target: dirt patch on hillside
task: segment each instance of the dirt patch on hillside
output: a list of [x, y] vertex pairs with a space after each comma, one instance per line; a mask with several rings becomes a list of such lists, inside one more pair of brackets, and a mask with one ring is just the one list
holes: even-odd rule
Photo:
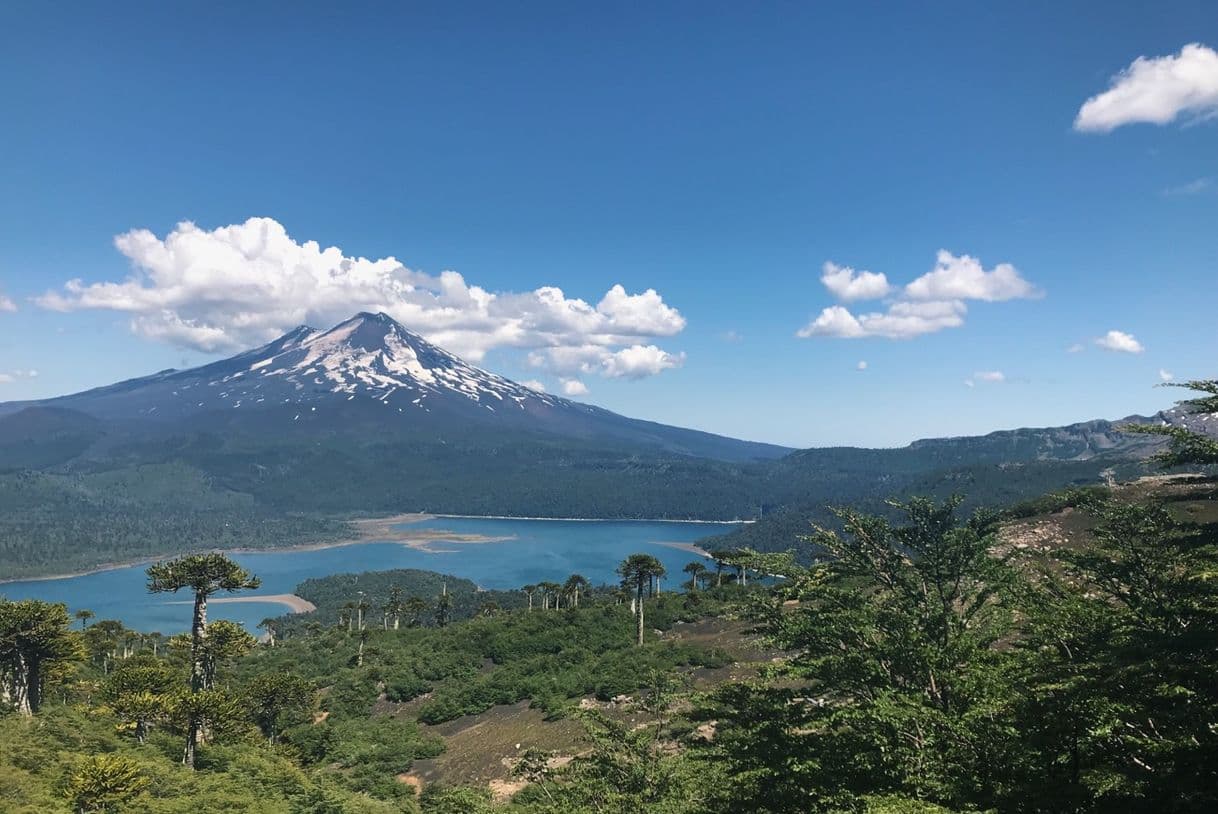
[[568, 718], [547, 721], [543, 712], [529, 708], [528, 701], [495, 707], [484, 713], [464, 717], [438, 725], [425, 725], [421, 727], [427, 734], [440, 735], [444, 740], [447, 750], [438, 757], [414, 762], [411, 770], [426, 783], [442, 782], [452, 784], [488, 785], [497, 780], [497, 787], [503, 790], [519, 781], [512, 776], [511, 769], [526, 750], [534, 748], [559, 756], [576, 754], [587, 745], [583, 742], [584, 730], [579, 721]]

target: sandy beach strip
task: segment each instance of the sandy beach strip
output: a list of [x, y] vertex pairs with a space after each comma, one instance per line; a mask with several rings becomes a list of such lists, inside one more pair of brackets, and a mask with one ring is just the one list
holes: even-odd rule
[[687, 552], [708, 559], [713, 559], [713, 556], [706, 550], [693, 543], [681, 542], [654, 541], [653, 544], [667, 547]]
[[[208, 600], [209, 604], [264, 603], [271, 603], [280, 604], [288, 607], [292, 613], [296, 614], [312, 612], [317, 609], [313, 603], [294, 594], [275, 594], [271, 595], [255, 595], [224, 597], [213, 597]], [[165, 604], [186, 605], [193, 604], [193, 600], [174, 600]]]

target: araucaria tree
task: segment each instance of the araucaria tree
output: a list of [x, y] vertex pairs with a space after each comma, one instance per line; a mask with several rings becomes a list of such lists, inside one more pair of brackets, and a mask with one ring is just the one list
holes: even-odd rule
[[622, 578], [623, 584], [634, 589], [637, 636], [637, 644], [642, 646], [644, 637], [644, 612], [643, 608], [644, 590], [650, 585], [653, 578], [664, 573], [664, 567], [656, 557], [645, 554], [632, 554], [618, 566], [617, 572]]
[[697, 591], [701, 587], [700, 582], [707, 572], [707, 568], [702, 563], [694, 561], [689, 563], [683, 568], [683, 572], [690, 575], [690, 580], [689, 584], [691, 591]]
[[256, 675], [246, 686], [244, 696], [252, 719], [270, 743], [275, 743], [286, 724], [294, 717], [301, 718], [312, 702], [314, 695], [312, 685], [298, 676], [288, 673], [273, 672]]
[[[194, 597], [191, 633], [191, 663], [190, 692], [197, 695], [207, 687], [209, 673], [214, 675], [207, 643], [207, 599], [220, 591], [229, 592], [258, 588], [261, 582], [223, 554], [213, 554], [191, 555], [155, 564], [147, 568], [148, 590], [154, 593], [190, 590]], [[200, 716], [192, 712], [188, 717], [186, 745], [182, 762], [189, 767], [194, 767], [201, 725]]]
[[64, 605], [32, 600], [14, 602], [0, 599], [0, 702], [10, 703], [20, 714], [31, 715], [39, 710], [47, 677], [60, 666], [84, 654], [78, 634], [70, 630], [72, 618]]
[[572, 574], [566, 581], [563, 586], [562, 591], [568, 598], [569, 607], [578, 607], [581, 592], [586, 593], [592, 584], [584, 577], [578, 574]]

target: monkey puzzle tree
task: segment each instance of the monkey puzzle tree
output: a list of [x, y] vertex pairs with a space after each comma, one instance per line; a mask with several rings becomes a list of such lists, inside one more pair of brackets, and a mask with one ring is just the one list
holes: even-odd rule
[[[191, 660], [190, 693], [199, 693], [209, 686], [209, 672], [214, 677], [214, 661], [209, 661], [207, 642], [207, 599], [220, 591], [232, 593], [241, 590], [259, 588], [261, 582], [223, 554], [212, 553], [200, 555], [190, 555], [152, 565], [147, 569], [148, 589], [152, 593], [168, 592], [175, 593], [186, 588], [194, 593], [191, 635]], [[201, 723], [200, 716], [190, 712], [187, 728], [187, 740], [183, 760], [184, 764], [193, 769], [197, 748]]]
[[269, 646], [274, 647], [278, 634], [278, 622], [273, 618], [265, 618], [258, 623], [257, 627], [264, 631]]
[[566, 581], [563, 586], [563, 593], [570, 597], [570, 603], [572, 607], [578, 607], [581, 592], [585, 592], [591, 587], [591, 583], [584, 577], [578, 574], [572, 574]]
[[48, 675], [61, 665], [84, 654], [78, 633], [71, 631], [71, 618], [65, 605], [32, 600], [14, 602], [0, 599], [0, 699], [7, 700], [20, 714], [31, 715], [38, 711]]
[[64, 794], [75, 812], [82, 814], [105, 814], [126, 810], [126, 806], [148, 788], [150, 782], [140, 772], [138, 764], [127, 758], [117, 755], [101, 754], [84, 758], [69, 778]]
[[541, 593], [542, 597], [542, 610], [549, 610], [551, 607], [550, 603], [552, 597], [556, 609], [558, 605], [558, 596], [562, 586], [558, 583], [550, 581], [543, 581], [538, 584], [538, 589]]
[[392, 617], [393, 621], [393, 629], [397, 631], [400, 627], [400, 620], [405, 607], [402, 590], [399, 586], [395, 585], [391, 587], [385, 609], [387, 617]]
[[412, 596], [407, 599], [404, 606], [406, 611], [410, 614], [410, 625], [413, 627], [420, 625], [421, 615], [427, 610], [428, 606], [427, 601], [420, 597]]
[[221, 667], [230, 666], [253, 649], [256, 643], [256, 639], [239, 624], [226, 620], [218, 620], [208, 625], [203, 647], [205, 668], [203, 685], [206, 690], [215, 686]]
[[452, 600], [450, 596], [447, 592], [446, 582], [442, 587], [442, 592], [437, 601], [435, 612], [436, 625], [440, 627], [445, 627], [451, 619], [452, 604]]
[[173, 693], [179, 685], [179, 674], [162, 661], [142, 656], [138, 656], [129, 662], [122, 663], [106, 680], [101, 689], [101, 697], [107, 706], [122, 723], [120, 729], [132, 731], [138, 743], [143, 743], [155, 725], [168, 714], [169, 703]]
[[635, 608], [637, 627], [637, 643], [640, 647], [643, 643], [644, 631], [644, 618], [643, 601], [644, 589], [651, 584], [652, 579], [658, 575], [664, 573], [664, 567], [655, 556], [644, 554], [632, 554], [618, 566], [617, 572], [622, 578], [624, 584], [634, 589], [636, 604]]
[[293, 718], [301, 718], [312, 702], [314, 694], [312, 685], [301, 677], [287, 673], [274, 672], [256, 675], [245, 687], [245, 694], [251, 718], [271, 744], [275, 743], [285, 727], [293, 723]]
[[689, 563], [682, 568], [683, 572], [690, 575], [690, 586], [691, 590], [696, 591], [700, 588], [700, 581], [709, 571], [702, 563], [694, 561]]

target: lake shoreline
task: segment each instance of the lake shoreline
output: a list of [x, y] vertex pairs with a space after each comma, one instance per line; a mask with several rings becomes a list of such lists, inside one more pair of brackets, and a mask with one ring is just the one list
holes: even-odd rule
[[[442, 531], [427, 533], [393, 528], [397, 526], [439, 519], [492, 520], [515, 520], [598, 523], [626, 522], [631, 523], [660, 523], [718, 525], [744, 525], [757, 522], [753, 520], [692, 520], [625, 518], [564, 518], [499, 515], [467, 515], [411, 512], [381, 517], [369, 517], [347, 520], [355, 529], [355, 535], [349, 538], [319, 542], [306, 542], [285, 546], [224, 548], [155, 556], [126, 561], [104, 563], [97, 566], [73, 572], [31, 576], [0, 578], [0, 590], [4, 584], [65, 580], [155, 563], [191, 553], [259, 554], [316, 551], [374, 542], [397, 543], [429, 553], [444, 553], [427, 547], [430, 543], [441, 542], [468, 544], [503, 542], [512, 538], [463, 535]], [[708, 553], [692, 544], [659, 543], [682, 548], [709, 558]]]

